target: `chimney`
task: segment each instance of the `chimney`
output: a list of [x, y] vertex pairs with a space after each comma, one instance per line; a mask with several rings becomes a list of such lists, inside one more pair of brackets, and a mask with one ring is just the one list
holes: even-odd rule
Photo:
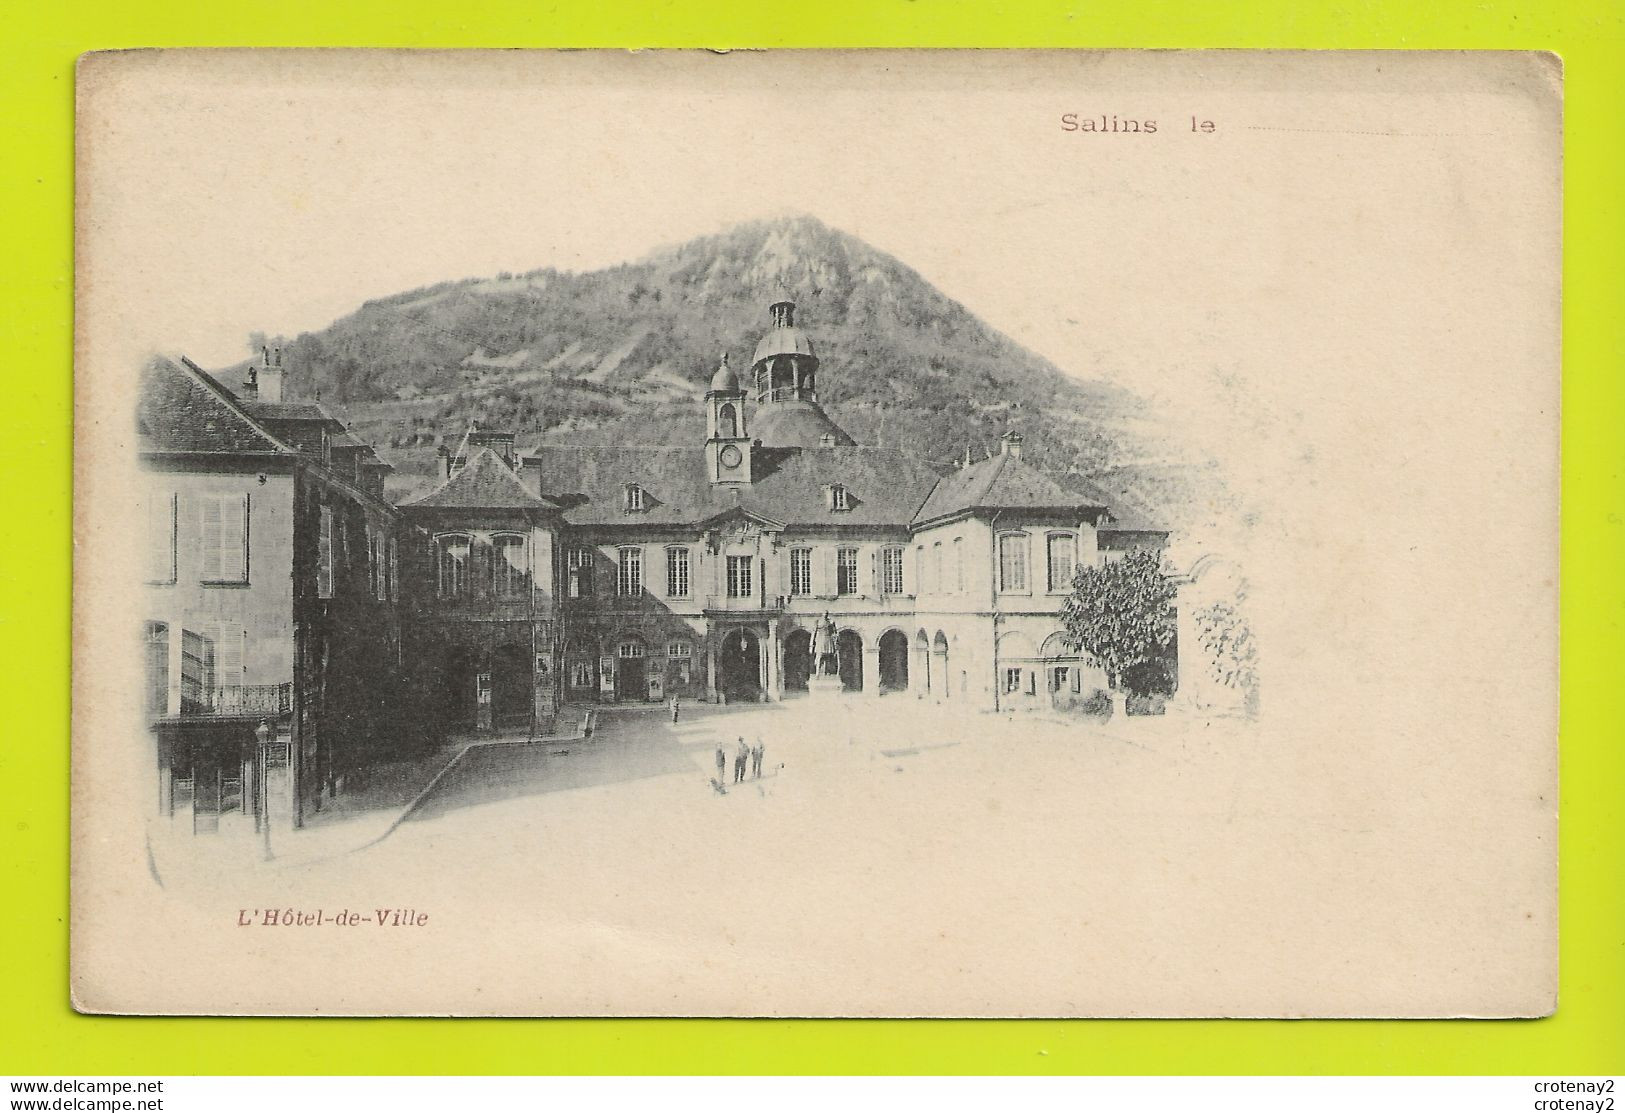
[[836, 437], [831, 433], [824, 433], [819, 436], [819, 447], [832, 448], [836, 446]]
[[260, 399], [267, 402], [278, 403], [282, 401], [283, 382], [282, 353], [280, 348], [273, 349], [265, 348], [262, 352], [264, 363], [257, 371], [257, 392]]
[[1018, 432], [1012, 430], [1003, 434], [1000, 439], [1001, 449], [1001, 455], [1006, 455], [1019, 460], [1022, 452], [1023, 435]]
[[515, 449], [515, 433], [504, 430], [483, 430], [471, 428], [467, 437], [469, 456], [479, 447], [491, 447], [511, 467], [517, 466], [517, 457]]
[[239, 397], [245, 399], [255, 399], [258, 395], [258, 376], [257, 367], [251, 362], [238, 392]]

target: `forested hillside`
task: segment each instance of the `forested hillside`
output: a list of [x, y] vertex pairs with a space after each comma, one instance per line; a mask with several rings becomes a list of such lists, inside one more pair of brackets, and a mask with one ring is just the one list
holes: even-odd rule
[[989, 327], [899, 261], [808, 216], [746, 224], [598, 272], [570, 273], [548, 269], [443, 283], [367, 303], [327, 328], [292, 338], [254, 337], [251, 342], [283, 346], [288, 397], [320, 398], [381, 447], [400, 470], [398, 485], [411, 485], [428, 475], [437, 438], [458, 437], [470, 420], [516, 428], [522, 443], [672, 443], [701, 436], [700, 395], [724, 350], [742, 373], [767, 322], [766, 304], [785, 293], [798, 303], [797, 320], [814, 338], [821, 361], [819, 398], [859, 442], [885, 444], [941, 463], [994, 448], [999, 433], [1016, 426], [1026, 435], [1028, 458], [1060, 480], [1087, 475], [1124, 494], [1129, 509], [1187, 522], [1210, 516], [1224, 499], [1211, 477], [1158, 437], [1155, 419], [1130, 392], [1062, 371]]

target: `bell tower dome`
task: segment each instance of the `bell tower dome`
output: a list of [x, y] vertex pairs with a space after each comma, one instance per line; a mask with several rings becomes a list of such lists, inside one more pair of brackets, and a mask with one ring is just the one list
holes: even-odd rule
[[755, 396], [757, 404], [788, 401], [816, 402], [816, 376], [819, 362], [810, 339], [795, 323], [795, 303], [783, 297], [769, 307], [771, 326], [756, 347], [752, 362]]
[[708, 476], [714, 485], [748, 485], [751, 481], [751, 443], [747, 432], [745, 407], [746, 393], [730, 366], [725, 352], [705, 394], [707, 414], [706, 460]]
[[770, 328], [756, 346], [751, 369], [756, 407], [757, 438], [767, 447], [828, 447], [853, 445], [855, 440], [831, 420], [818, 402], [817, 383], [819, 361], [810, 337], [795, 322], [795, 303], [787, 298], [781, 298], [770, 305]]

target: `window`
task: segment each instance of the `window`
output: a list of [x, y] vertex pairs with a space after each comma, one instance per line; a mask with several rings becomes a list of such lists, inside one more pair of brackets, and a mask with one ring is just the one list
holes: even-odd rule
[[689, 658], [693, 655], [691, 643], [684, 641], [674, 641], [667, 644], [667, 656], [673, 658]]
[[1052, 533], [1047, 536], [1047, 591], [1052, 592], [1064, 592], [1070, 590], [1072, 581], [1076, 554], [1076, 541], [1074, 535], [1067, 533]]
[[571, 686], [577, 688], [590, 687], [594, 684], [595, 678], [593, 662], [587, 659], [571, 660], [569, 673]]
[[749, 598], [753, 593], [752, 579], [754, 557], [747, 555], [726, 557], [727, 595], [731, 598]]
[[318, 598], [331, 599], [334, 593], [333, 564], [333, 515], [330, 507], [322, 506], [319, 512], [317, 575], [317, 588]]
[[675, 547], [666, 549], [666, 593], [668, 597], [681, 598], [688, 597], [690, 590], [690, 553], [686, 547]]
[[915, 567], [914, 580], [917, 593], [923, 594], [927, 591], [926, 576], [927, 569], [926, 565], [925, 550], [923, 545], [916, 546], [914, 563]]
[[399, 597], [398, 576], [398, 555], [397, 538], [391, 537], [388, 542], [387, 553], [388, 567], [387, 578], [388, 576], [387, 590], [389, 598], [398, 601]]
[[954, 584], [955, 593], [963, 593], [965, 589], [963, 552], [963, 537], [954, 537], [952, 545], [953, 556], [952, 561]]
[[436, 539], [437, 553], [437, 593], [441, 599], [453, 599], [467, 597], [469, 590], [470, 538], [459, 535], [448, 535]]
[[854, 595], [858, 593], [858, 550], [854, 548], [840, 548], [837, 552], [837, 595]]
[[646, 655], [646, 649], [642, 642], [634, 641], [627, 641], [620, 644], [617, 649], [618, 657], [626, 659], [643, 659]]
[[169, 667], [169, 629], [167, 623], [148, 621], [145, 630], [145, 673], [147, 696], [147, 710], [150, 715], [164, 715], [168, 709]]
[[624, 489], [625, 510], [629, 513], [643, 512], [646, 508], [645, 493], [641, 487], [635, 484], [628, 484]]
[[507, 534], [494, 536], [492, 544], [491, 557], [492, 585], [494, 594], [500, 598], [513, 599], [523, 595], [528, 567], [525, 538], [519, 535]]
[[376, 580], [375, 589], [375, 598], [379, 601], [385, 601], [388, 597], [388, 539], [381, 530], [375, 533], [374, 542], [374, 563]]
[[639, 596], [642, 591], [641, 547], [622, 547], [618, 551], [617, 594], [624, 597]]
[[1009, 667], [1004, 670], [1004, 692], [1008, 694], [1016, 692], [1020, 690], [1023, 670], [1019, 667]]
[[810, 548], [795, 548], [790, 551], [790, 595], [810, 595], [812, 591], [812, 552]]
[[379, 569], [375, 560], [376, 551], [373, 531], [370, 525], [364, 523], [364, 532], [367, 590], [367, 595], [374, 595], [377, 589]]
[[999, 536], [1000, 590], [1004, 592], [1024, 592], [1028, 590], [1027, 578], [1028, 556], [1028, 536], [1023, 533], [1010, 533]]
[[202, 581], [216, 583], [242, 583], [248, 580], [248, 496], [239, 494], [201, 496], [201, 519]]
[[938, 541], [933, 543], [932, 552], [932, 580], [934, 590], [940, 593], [946, 592], [949, 584], [943, 579], [944, 565], [944, 557], [942, 543]]
[[181, 714], [196, 714], [208, 709], [209, 695], [214, 685], [215, 654], [213, 640], [202, 633], [192, 630], [182, 630], [181, 695]]
[[904, 549], [892, 547], [882, 550], [882, 593], [889, 595], [904, 595]]
[[583, 598], [590, 597], [594, 591], [593, 567], [594, 561], [594, 550], [587, 547], [578, 547], [570, 550], [567, 556], [568, 595], [572, 598]]
[[842, 485], [837, 484], [830, 487], [830, 503], [832, 511], [849, 511], [851, 507], [851, 501], [849, 491]]
[[147, 581], [154, 583], [174, 583], [176, 579], [176, 497], [174, 493], [153, 493], [147, 495]]
[[724, 404], [718, 412], [718, 434], [721, 439], [736, 439], [738, 435], [738, 422], [735, 407], [731, 404]]

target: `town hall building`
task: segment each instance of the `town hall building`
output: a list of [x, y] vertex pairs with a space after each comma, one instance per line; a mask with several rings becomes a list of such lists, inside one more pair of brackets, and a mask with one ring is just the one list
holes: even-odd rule
[[815, 627], [832, 624], [841, 688], [854, 696], [911, 695], [993, 710], [1080, 703], [1106, 684], [1102, 674], [1065, 645], [1059, 616], [1076, 568], [1137, 547], [1162, 547], [1166, 534], [1115, 523], [1107, 496], [1092, 488], [1067, 491], [1022, 460], [1022, 437], [1007, 432], [998, 454], [948, 471], [894, 449], [857, 444], [818, 403], [819, 362], [813, 341], [795, 321], [793, 302], [780, 300], [742, 378], [724, 355], [709, 384], [690, 444], [652, 446], [545, 445], [520, 453], [510, 433], [473, 430], [454, 448], [442, 448], [442, 482], [399, 508], [425, 541], [413, 579], [409, 648], [462, 722], [486, 729], [549, 721], [560, 702], [777, 701], [807, 692]]

